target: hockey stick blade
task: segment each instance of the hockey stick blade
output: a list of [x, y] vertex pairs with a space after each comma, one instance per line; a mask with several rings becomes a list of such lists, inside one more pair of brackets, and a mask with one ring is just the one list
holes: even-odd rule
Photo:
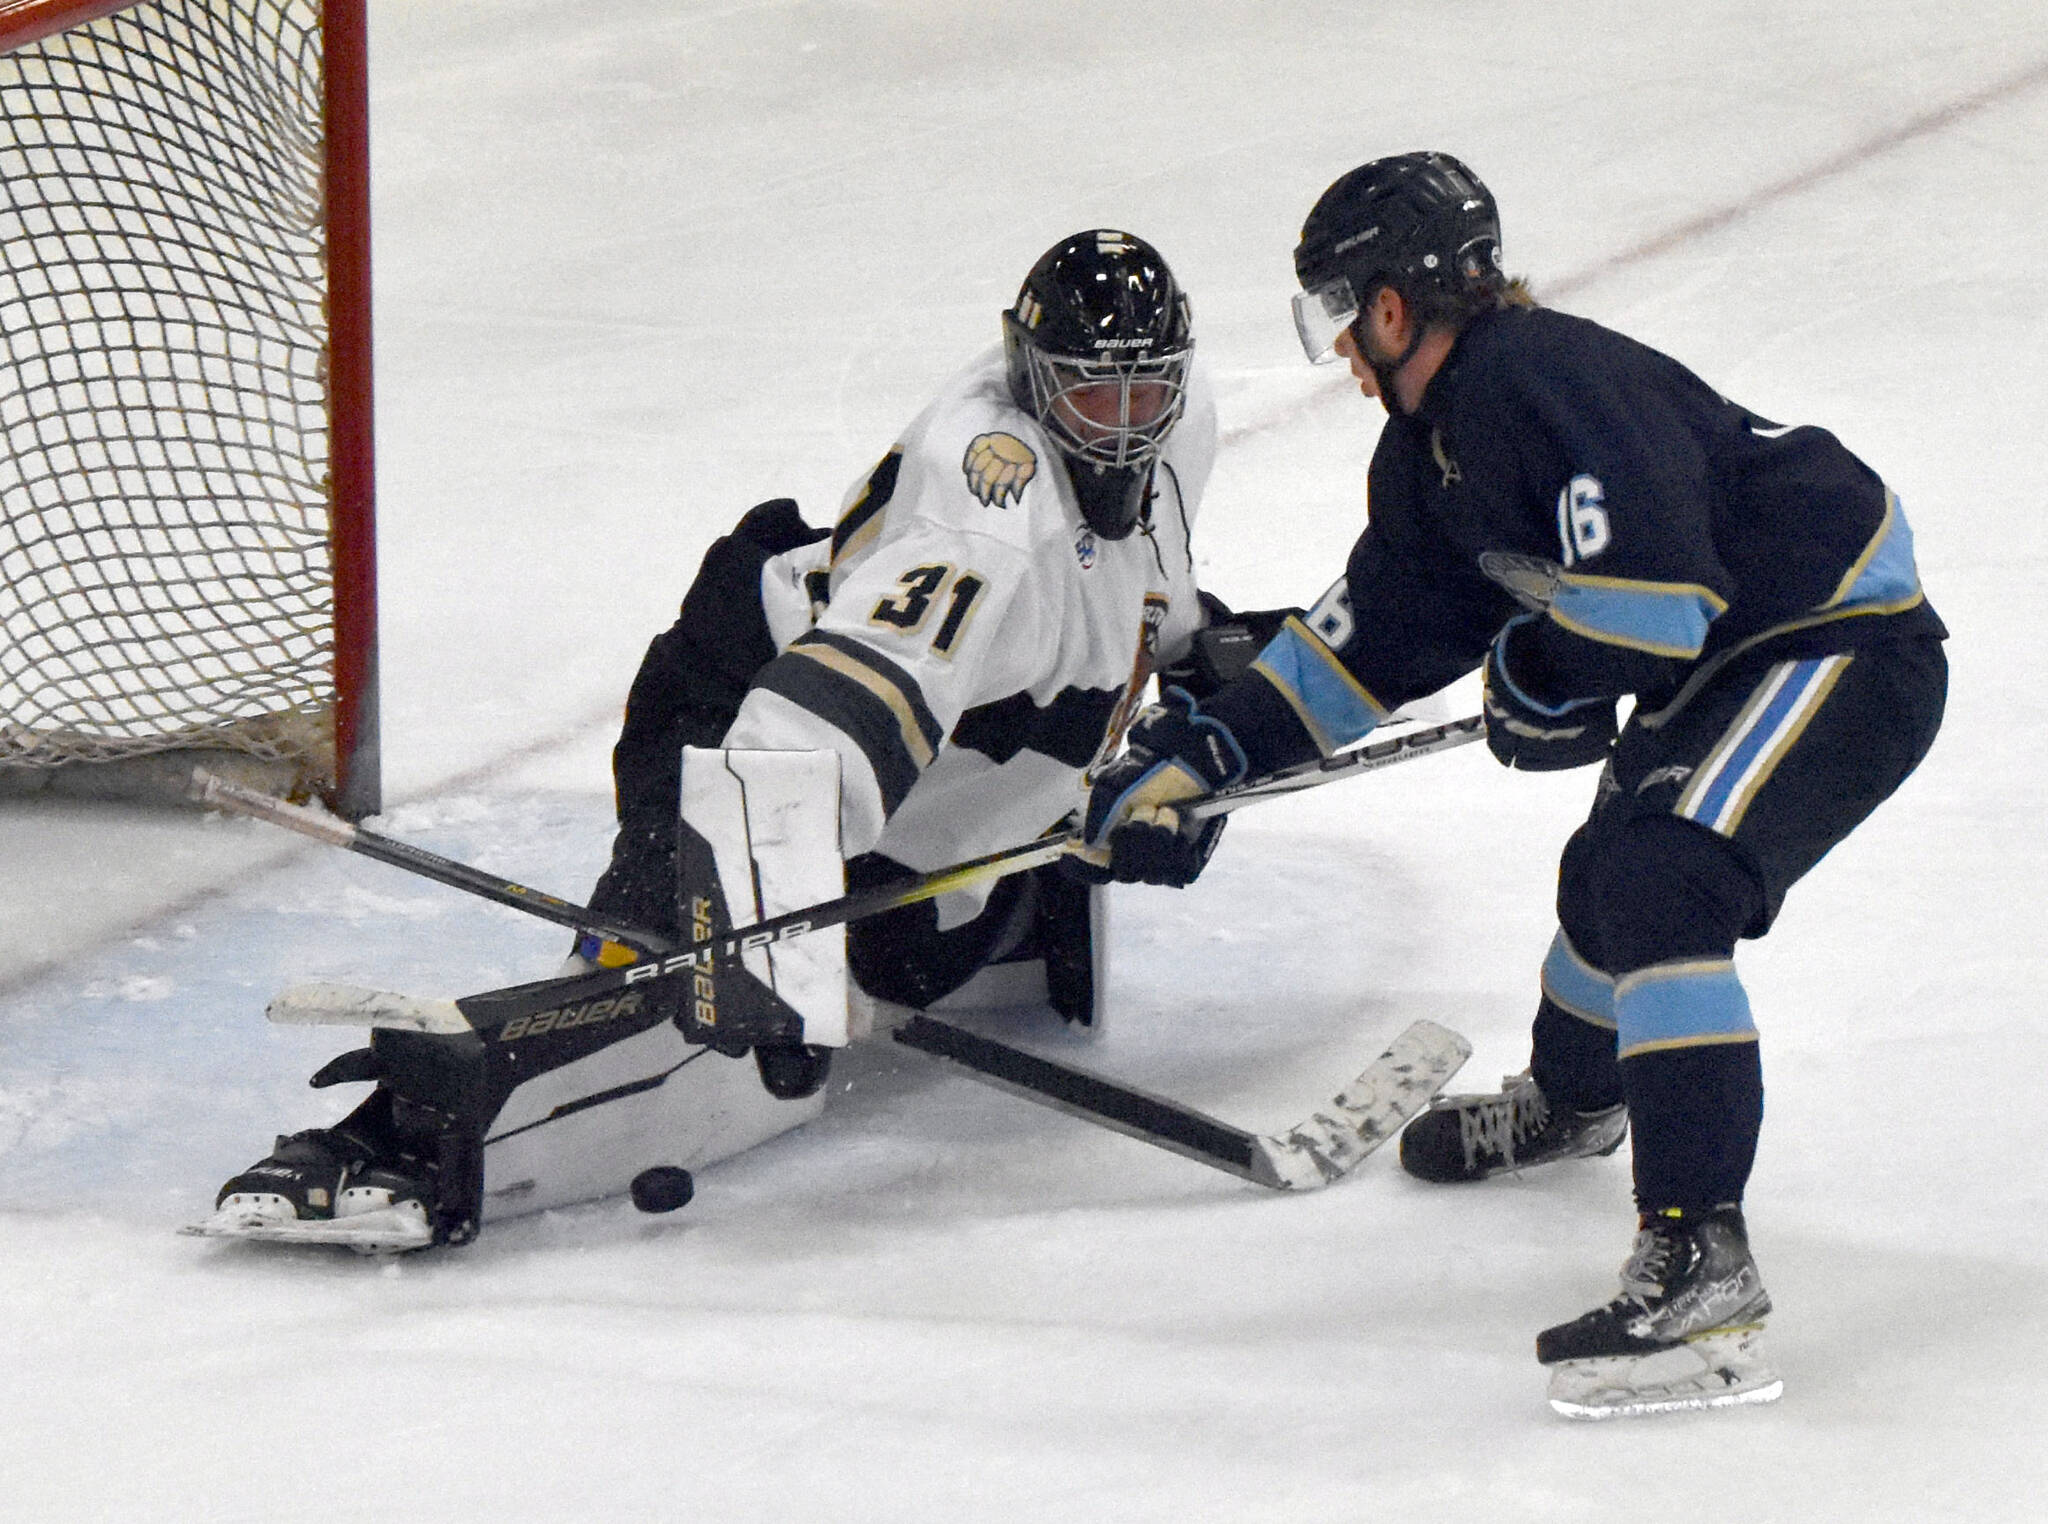
[[1459, 1033], [1423, 1019], [1411, 1024], [1373, 1064], [1363, 1071], [1323, 1109], [1285, 1133], [1260, 1139], [1263, 1164], [1286, 1188], [1307, 1189], [1343, 1177], [1423, 1109], [1472, 1054], [1470, 1044]]
[[330, 1025], [387, 1028], [450, 1035], [474, 1030], [455, 1000], [417, 997], [333, 983], [304, 983], [290, 986], [273, 997], [266, 1008], [266, 1019], [278, 1025]]
[[893, 1031], [894, 1040], [961, 1069], [972, 1077], [1023, 1098], [1126, 1135], [1267, 1188], [1290, 1191], [1317, 1189], [1345, 1176], [1427, 1104], [1471, 1054], [1469, 1044], [1460, 1035], [1427, 1020], [1414, 1023], [1326, 1107], [1293, 1128], [1274, 1135], [1255, 1134], [1168, 1099], [997, 1042], [921, 1013]]

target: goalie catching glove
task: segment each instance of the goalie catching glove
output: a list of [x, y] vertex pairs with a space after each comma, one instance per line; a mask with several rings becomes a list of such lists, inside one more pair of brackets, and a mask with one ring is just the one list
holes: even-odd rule
[[1064, 870], [1089, 882], [1139, 882], [1180, 887], [1195, 881], [1213, 852], [1226, 820], [1221, 814], [1205, 820], [1184, 820], [1175, 804], [1239, 782], [1247, 772], [1245, 753], [1226, 725], [1206, 715], [1184, 689], [1168, 688], [1161, 702], [1146, 709], [1132, 726], [1127, 751], [1095, 775], [1082, 828], [1083, 850], [1062, 860]]
[[1528, 628], [1534, 616], [1525, 615], [1510, 621], [1490, 647], [1484, 667], [1483, 696], [1487, 744], [1494, 757], [1507, 767], [1531, 771], [1564, 770], [1607, 760], [1617, 737], [1617, 701], [1610, 697], [1547, 704], [1532, 696], [1528, 688], [1537, 685], [1517, 681], [1510, 669], [1526, 673], [1532, 665], [1516, 636]]

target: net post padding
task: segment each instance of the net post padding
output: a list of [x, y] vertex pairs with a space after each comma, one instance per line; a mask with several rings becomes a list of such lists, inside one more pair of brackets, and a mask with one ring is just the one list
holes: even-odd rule
[[0, 793], [139, 793], [124, 779], [188, 773], [188, 751], [247, 756], [271, 786], [324, 795], [357, 816], [377, 809], [374, 562], [371, 520], [367, 151], [362, 0], [68, 0], [0, 0]]

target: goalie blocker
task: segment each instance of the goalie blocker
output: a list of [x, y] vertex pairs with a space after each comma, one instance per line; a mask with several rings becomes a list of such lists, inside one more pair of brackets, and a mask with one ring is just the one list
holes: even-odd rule
[[[1094, 1024], [1101, 981], [1101, 897], [1046, 870], [997, 881], [980, 904], [923, 903], [745, 951], [740, 960], [579, 1000], [568, 984], [558, 1004], [483, 1032], [443, 1035], [374, 1028], [369, 1047], [341, 1055], [313, 1076], [314, 1087], [372, 1080], [376, 1090], [339, 1125], [280, 1139], [274, 1154], [224, 1185], [214, 1216], [196, 1230], [211, 1236], [325, 1240], [378, 1250], [470, 1241], [484, 1222], [619, 1194], [653, 1166], [700, 1169], [803, 1124], [821, 1112], [832, 1051], [867, 1029], [878, 1005], [958, 1010], [962, 1005], [1050, 1003], [1071, 1022]], [[693, 944], [906, 871], [874, 856], [841, 862], [837, 753], [687, 749], [683, 753], [678, 919]], [[607, 943], [601, 961], [614, 964], [634, 954]]]

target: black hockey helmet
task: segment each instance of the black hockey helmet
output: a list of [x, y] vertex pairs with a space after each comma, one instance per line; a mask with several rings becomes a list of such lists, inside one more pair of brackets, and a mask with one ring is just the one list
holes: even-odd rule
[[1377, 159], [1350, 171], [1331, 185], [1308, 213], [1293, 257], [1301, 292], [1294, 300], [1296, 328], [1311, 361], [1333, 359], [1335, 341], [1382, 286], [1391, 285], [1422, 308], [1425, 320], [1456, 316], [1508, 285], [1501, 263], [1499, 217], [1493, 196], [1469, 168], [1449, 154], [1424, 150]]
[[1137, 524], [1153, 465], [1182, 412], [1193, 342], [1188, 300], [1163, 258], [1147, 242], [1121, 231], [1095, 228], [1063, 239], [1037, 261], [1003, 320], [1009, 387], [1016, 404], [1037, 418], [1065, 459], [1084, 518], [1104, 538], [1121, 539]]

